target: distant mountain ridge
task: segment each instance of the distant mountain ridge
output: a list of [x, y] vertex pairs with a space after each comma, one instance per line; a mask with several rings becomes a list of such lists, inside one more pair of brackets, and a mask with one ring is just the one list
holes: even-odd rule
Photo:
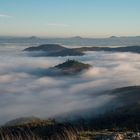
[[140, 46], [128, 46], [124, 47], [118, 47], [114, 48], [106, 47], [88, 47], [74, 48], [78, 51], [83, 51], [81, 52], [88, 51], [100, 51], [115, 52], [129, 52], [136, 53], [140, 53]]
[[34, 46], [44, 44], [59, 44], [71, 46], [104, 46], [132, 46], [139, 45], [140, 47], [140, 36], [127, 36], [121, 37], [115, 36], [104, 38], [92, 38], [76, 36], [74, 37], [59, 37], [55, 38], [49, 37], [35, 37], [37, 36], [29, 37], [9, 37], [11, 36], [3, 37], [1, 35], [0, 40], [0, 44], [13, 44], [11, 43], [18, 44], [31, 44], [29, 45]]

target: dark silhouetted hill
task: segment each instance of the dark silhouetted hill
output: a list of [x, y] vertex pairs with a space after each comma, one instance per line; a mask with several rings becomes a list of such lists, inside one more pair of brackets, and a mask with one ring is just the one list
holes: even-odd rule
[[81, 62], [74, 60], [68, 60], [64, 62], [65, 63], [59, 64], [57, 65], [49, 69], [48, 68], [48, 73], [51, 73], [51, 75], [67, 75], [76, 74], [83, 71], [84, 70], [86, 70], [90, 68], [91, 66], [89, 64], [85, 64]]
[[41, 54], [37, 56], [80, 56], [85, 54], [79, 51], [74, 49], [70, 49], [57, 44], [44, 44], [46, 45], [41, 45], [37, 47], [31, 47], [24, 49], [24, 51], [33, 52], [41, 52], [43, 53], [39, 53]]
[[127, 46], [125, 47], [118, 47], [114, 48], [106, 47], [88, 47], [74, 48], [78, 51], [84, 52], [87, 51], [100, 51], [115, 52], [129, 52], [136, 53], [140, 53], [140, 46]]

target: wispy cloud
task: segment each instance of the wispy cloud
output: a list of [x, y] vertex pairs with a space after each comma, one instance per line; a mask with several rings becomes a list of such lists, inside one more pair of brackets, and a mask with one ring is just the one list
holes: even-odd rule
[[11, 18], [12, 16], [5, 14], [0, 14], [0, 18]]
[[48, 24], [47, 25], [47, 26], [51, 26], [60, 27], [69, 27], [71, 26], [67, 24], [55, 23], [50, 23]]

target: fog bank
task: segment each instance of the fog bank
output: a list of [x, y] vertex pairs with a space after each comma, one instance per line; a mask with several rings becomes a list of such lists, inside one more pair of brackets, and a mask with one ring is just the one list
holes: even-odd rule
[[[108, 92], [103, 92], [105, 91], [120, 87], [134, 85], [140, 85], [140, 55], [131, 53], [120, 53], [98, 52], [87, 52], [86, 56], [68, 57], [30, 57], [23, 52], [15, 46], [11, 49], [8, 45], [6, 48], [0, 46], [0, 113], [0, 125], [7, 121], [13, 119], [20, 117], [29, 116], [34, 116], [41, 117], [45, 118], [58, 116], [62, 114], [74, 112], [78, 112], [82, 114], [87, 110], [92, 108], [93, 112], [98, 110], [98, 108], [103, 108], [109, 105], [111, 101], [115, 98], [115, 95], [109, 95]], [[43, 75], [38, 74], [39, 70], [43, 69], [44, 70], [48, 68], [56, 65], [63, 62], [68, 59], [74, 59], [93, 65], [90, 69], [76, 76], [65, 76], [54, 77]]]

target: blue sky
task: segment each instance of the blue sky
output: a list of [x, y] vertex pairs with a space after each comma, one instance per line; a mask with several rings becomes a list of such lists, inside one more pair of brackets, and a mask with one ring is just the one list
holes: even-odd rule
[[106, 37], [114, 35], [119, 36], [127, 36], [140, 35], [140, 17], [139, 19], [140, 11], [140, 0], [0, 0], [0, 35], [28, 36], [36, 35], [36, 36], [59, 37], [77, 36], [90, 37]]

